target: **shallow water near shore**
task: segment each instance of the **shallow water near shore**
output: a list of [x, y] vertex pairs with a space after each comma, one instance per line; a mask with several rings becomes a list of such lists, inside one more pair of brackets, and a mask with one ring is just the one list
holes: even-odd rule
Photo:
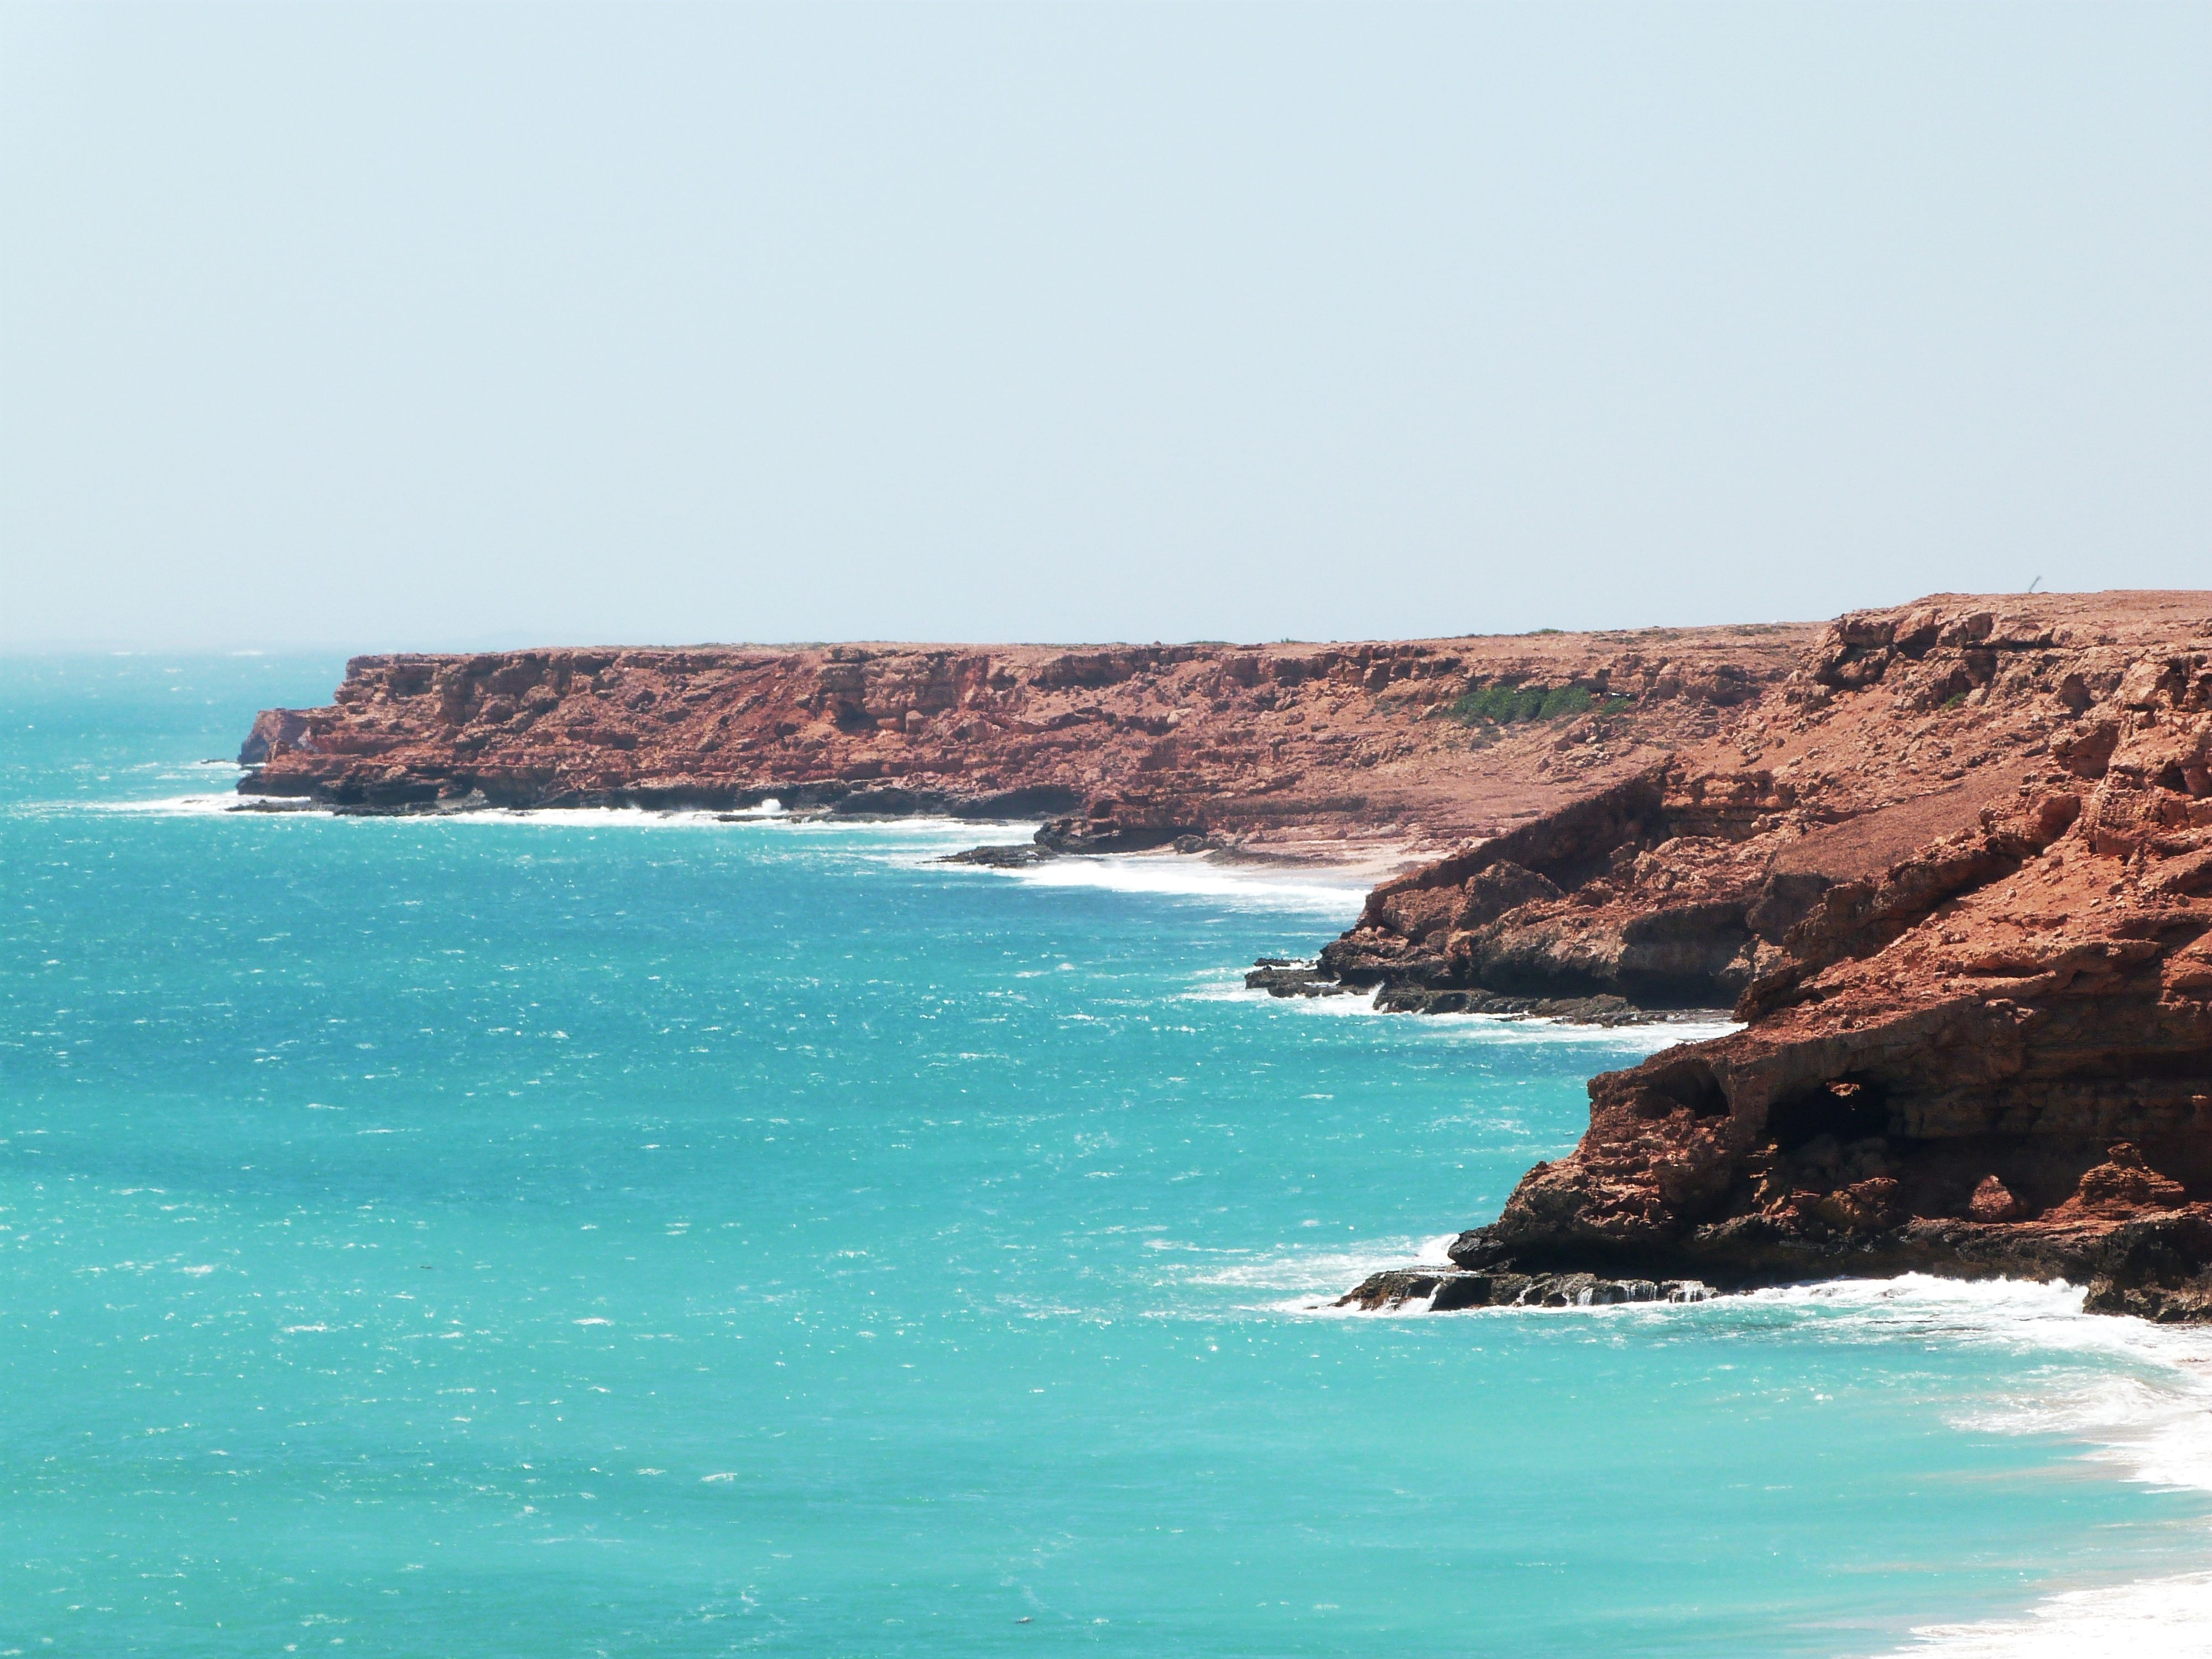
[[1682, 1035], [1341, 1013], [1237, 989], [1254, 956], [1307, 954], [1358, 909], [1358, 889], [1157, 862], [1041, 877], [932, 864], [975, 826], [799, 824], [581, 814], [455, 820], [235, 815], [201, 808], [256, 708], [326, 699], [335, 660], [95, 658], [1, 662], [0, 1259], [0, 1654], [458, 1654], [1750, 1655], [2192, 1653], [2212, 1648], [2212, 1337], [2081, 1316], [2078, 1291], [1913, 1279], [1781, 1291], [1688, 1307], [1371, 1317], [1311, 1311], [1376, 1267], [1414, 1261], [1449, 1229], [1489, 1218], [1528, 1164], [1571, 1147], [1585, 1116], [1584, 1079]]

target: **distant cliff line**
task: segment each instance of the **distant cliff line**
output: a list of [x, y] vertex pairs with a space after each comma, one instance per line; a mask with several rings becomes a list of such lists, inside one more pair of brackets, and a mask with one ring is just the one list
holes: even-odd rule
[[1301, 646], [1005, 647], [921, 646], [537, 651], [356, 658], [329, 708], [264, 712], [242, 750], [246, 791], [370, 812], [615, 805], [741, 808], [768, 799], [845, 811], [1073, 818], [1091, 845], [1135, 848], [1196, 833], [1265, 849], [1377, 836], [1440, 851], [1511, 826], [1613, 782], [1720, 728], [1734, 709], [1785, 676], [1816, 630], [1790, 626]]

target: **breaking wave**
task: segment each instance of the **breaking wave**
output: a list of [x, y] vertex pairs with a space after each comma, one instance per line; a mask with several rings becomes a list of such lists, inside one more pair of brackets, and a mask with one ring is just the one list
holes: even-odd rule
[[2202, 1573], [2059, 1594], [2048, 1598], [2020, 1619], [1920, 1628], [1913, 1645], [1895, 1651], [1901, 1656], [1931, 1656], [1944, 1659], [2084, 1659], [2087, 1656], [2126, 1654], [2130, 1659], [2201, 1659], [2212, 1650], [2212, 1573]]
[[1295, 1015], [1330, 1018], [1378, 1018], [1406, 1022], [1407, 1026], [1456, 1040], [1505, 1046], [1565, 1044], [1603, 1047], [1648, 1054], [1679, 1044], [1729, 1036], [1744, 1028], [1717, 1011], [1688, 1012], [1656, 1024], [1605, 1026], [1534, 1016], [1474, 1014], [1411, 1015], [1378, 1010], [1371, 995], [1364, 992], [1319, 997], [1279, 997], [1243, 985], [1244, 969], [1212, 970], [1195, 978], [1184, 995], [1194, 1000], [1246, 1002]]
[[[2137, 1320], [2084, 1314], [2080, 1287], [2012, 1281], [1966, 1283], [1909, 1275], [1895, 1280], [1851, 1282], [1758, 1292], [1739, 1303], [1801, 1316], [1816, 1334], [1843, 1337], [1921, 1338], [1999, 1347], [2032, 1365], [2019, 1389], [1959, 1418], [1954, 1425], [1985, 1432], [2062, 1436], [2086, 1445], [2087, 1456], [2126, 1480], [2163, 1488], [2212, 1492], [2212, 1331], [2155, 1327]], [[1897, 1656], [1942, 1656], [1945, 1659], [2045, 1659], [2124, 1652], [2133, 1659], [2174, 1659], [2212, 1654], [2212, 1573], [2194, 1573], [2055, 1592], [2019, 1616], [1919, 1627]]]
[[1065, 856], [1023, 868], [987, 872], [1040, 887], [1085, 888], [1265, 908], [1271, 910], [1297, 910], [1348, 922], [1357, 917], [1372, 882], [1364, 876], [1349, 876], [1340, 872], [1297, 872], [1280, 866], [1231, 866], [1208, 862], [1201, 857], [1171, 854], [1121, 854], [1095, 856]]

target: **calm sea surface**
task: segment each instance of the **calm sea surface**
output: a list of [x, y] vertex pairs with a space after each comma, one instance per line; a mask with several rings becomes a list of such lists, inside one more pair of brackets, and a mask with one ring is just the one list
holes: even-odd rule
[[1389, 1318], [1315, 1316], [1307, 1304], [1495, 1212], [1525, 1166], [1574, 1144], [1589, 1073], [1635, 1060], [1639, 1041], [1482, 1022], [1389, 1018], [1247, 997], [1237, 971], [1257, 953], [1307, 953], [1357, 912], [1357, 892], [1227, 878], [1187, 860], [1073, 864], [1023, 877], [930, 864], [973, 827], [804, 825], [581, 813], [434, 822], [223, 815], [207, 807], [257, 707], [326, 701], [336, 660], [131, 657], [0, 660], [0, 1654], [791, 1655], [1473, 1656], [2181, 1653], [2212, 1650], [2212, 1341], [2081, 1316], [2064, 1289], [1896, 1282], [1675, 1308]]

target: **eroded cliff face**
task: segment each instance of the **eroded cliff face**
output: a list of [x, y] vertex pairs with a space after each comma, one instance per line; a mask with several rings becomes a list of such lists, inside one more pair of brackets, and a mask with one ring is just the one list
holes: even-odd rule
[[[1132, 849], [1194, 834], [1276, 847], [1365, 835], [1442, 846], [1494, 834], [1649, 768], [1680, 745], [1711, 738], [1795, 669], [1814, 629], [1751, 628], [1317, 646], [1044, 647], [863, 646], [791, 649], [550, 650], [463, 656], [397, 655], [356, 658], [330, 708], [264, 713], [245, 745], [243, 790], [365, 811], [592, 805], [748, 807], [764, 799], [851, 812], [939, 811], [981, 817], [1067, 817], [1060, 839], [1081, 849]], [[1587, 717], [1468, 723], [1453, 707], [1486, 690], [1587, 707]]]
[[1790, 674], [1771, 684], [1729, 726], [1561, 811], [1376, 889], [1359, 926], [1328, 949], [1323, 963], [1347, 981], [1421, 991], [1479, 986], [1502, 992], [1558, 995], [1610, 992], [1660, 1006], [1729, 1006], [1760, 976], [1790, 959], [1783, 940], [1835, 884], [1872, 881], [1914, 848], [1979, 825], [1984, 814], [2100, 766], [2119, 738], [2123, 679], [2145, 652], [2193, 639], [2212, 649], [2188, 596], [2143, 597], [2127, 621], [2100, 617], [2094, 601], [2055, 599], [2004, 613], [1982, 600], [1937, 599], [1895, 611], [1851, 616], [1825, 630]]
[[1462, 1237], [1453, 1259], [1474, 1273], [1686, 1275], [1738, 1286], [1847, 1273], [2023, 1273], [2092, 1282], [2091, 1306], [2175, 1319], [2212, 1316], [2212, 593], [2075, 596], [2008, 602], [1951, 599], [1844, 617], [1721, 744], [1688, 749], [1603, 795], [1376, 890], [1361, 924], [1324, 954], [1337, 971], [1399, 987], [1409, 1006], [1470, 987], [1734, 1001], [1747, 1029], [1593, 1080], [1591, 1127], [1571, 1156], [1530, 1171], [1494, 1224]]

